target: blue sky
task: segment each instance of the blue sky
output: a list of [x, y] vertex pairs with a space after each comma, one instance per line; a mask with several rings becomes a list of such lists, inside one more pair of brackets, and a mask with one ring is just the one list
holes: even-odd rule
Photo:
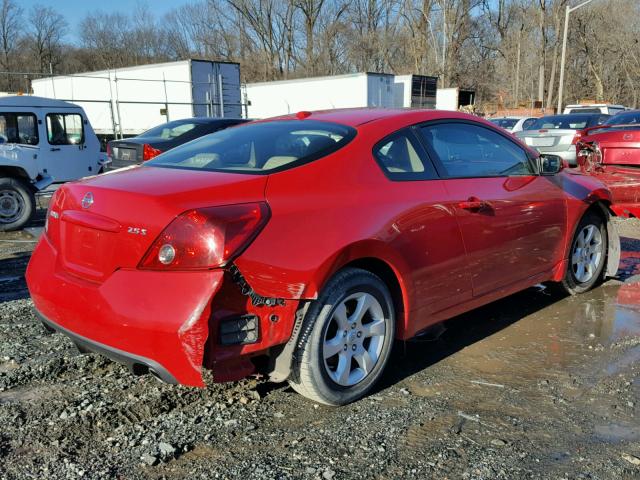
[[22, 7], [27, 13], [32, 6], [37, 4], [51, 7], [63, 15], [70, 26], [65, 40], [73, 42], [77, 39], [79, 29], [78, 25], [87, 13], [98, 11], [111, 13], [116, 12], [128, 13], [134, 9], [137, 3], [146, 3], [153, 12], [160, 16], [174, 7], [187, 3], [188, 0], [106, 0], [100, 1], [96, 0], [18, 0], [16, 3]]

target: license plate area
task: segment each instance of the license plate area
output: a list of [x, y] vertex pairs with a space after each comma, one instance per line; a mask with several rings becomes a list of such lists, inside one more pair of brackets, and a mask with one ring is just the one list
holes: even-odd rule
[[136, 161], [137, 157], [137, 149], [118, 147], [114, 147], [114, 157], [116, 160], [129, 161]]
[[549, 147], [554, 145], [556, 140], [552, 137], [532, 137], [530, 145], [536, 147]]
[[77, 275], [92, 281], [101, 281], [112, 272], [111, 263], [114, 253], [114, 233], [98, 230], [64, 221], [61, 242], [63, 249], [63, 258], [65, 269]]

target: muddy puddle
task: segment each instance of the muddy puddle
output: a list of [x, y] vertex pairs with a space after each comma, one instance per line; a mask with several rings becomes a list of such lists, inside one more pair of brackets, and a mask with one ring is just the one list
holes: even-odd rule
[[549, 303], [556, 296], [543, 290], [529, 291], [499, 306], [500, 310], [489, 308], [488, 322], [506, 323], [520, 314], [525, 302], [543, 307], [479, 342], [465, 347], [464, 355], [457, 356], [452, 363], [481, 377], [486, 376], [498, 384], [517, 385], [523, 382], [559, 372], [570, 373], [583, 367], [586, 358], [594, 356], [594, 351], [603, 350], [619, 342], [624, 342], [631, 346], [623, 357], [616, 356], [610, 363], [605, 359], [599, 364], [590, 364], [593, 374], [614, 374], [627, 364], [637, 361], [640, 356], [640, 283], [604, 286], [578, 298], [562, 298]]

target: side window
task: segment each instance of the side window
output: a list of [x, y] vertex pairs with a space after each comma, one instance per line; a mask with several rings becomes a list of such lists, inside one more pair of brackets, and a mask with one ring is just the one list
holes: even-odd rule
[[425, 155], [422, 149], [416, 142], [410, 132], [405, 130], [394, 134], [384, 139], [374, 147], [373, 153], [379, 164], [383, 169], [389, 178], [393, 180], [415, 180], [433, 178], [433, 173], [429, 171], [428, 164], [425, 166], [426, 160]]
[[78, 145], [84, 142], [83, 120], [80, 114], [48, 114], [46, 118], [47, 128], [47, 135], [49, 144], [54, 145]]
[[522, 127], [523, 130], [529, 130], [536, 121], [536, 118], [529, 118], [524, 121]]
[[478, 177], [489, 177], [531, 175], [535, 173], [532, 165], [525, 151], [515, 143], [496, 132], [484, 127], [465, 123], [456, 123], [452, 122], [423, 126], [420, 130], [426, 142], [431, 147], [445, 172], [446, 176], [455, 178]]
[[0, 143], [9, 143], [29, 145], [36, 145], [39, 143], [37, 123], [37, 119], [35, 115], [30, 113], [0, 113]]

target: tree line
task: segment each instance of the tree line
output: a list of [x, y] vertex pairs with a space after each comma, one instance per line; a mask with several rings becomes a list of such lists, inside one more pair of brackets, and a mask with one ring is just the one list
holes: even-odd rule
[[[85, 16], [78, 24], [71, 24], [54, 7], [39, 5], [25, 10], [18, 0], [0, 0], [0, 90], [13, 91], [28, 89], [28, 80], [36, 75], [66, 74], [190, 58], [210, 59], [240, 62], [243, 81], [250, 82], [365, 71], [438, 76], [440, 87], [456, 86], [476, 89], [478, 102], [507, 107], [530, 106], [537, 102], [552, 108], [556, 102], [565, 7], [575, 5], [577, 0], [193, 0], [160, 15], [153, 11], [153, 3], [139, 2], [127, 12], [95, 11]], [[565, 101], [588, 99], [613, 102], [637, 107], [640, 84], [640, 11], [638, 0], [596, 0], [571, 14], [566, 68]]]

